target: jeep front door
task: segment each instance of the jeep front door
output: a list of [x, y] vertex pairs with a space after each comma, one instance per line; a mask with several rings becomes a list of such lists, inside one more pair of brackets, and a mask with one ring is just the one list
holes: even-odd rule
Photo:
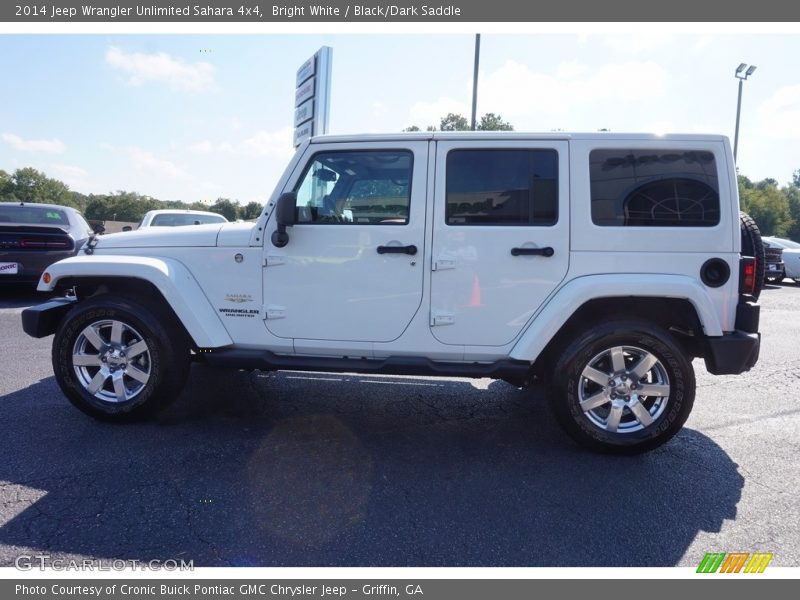
[[269, 235], [274, 228], [274, 218], [270, 218], [265, 245], [266, 263], [264, 285], [266, 327], [276, 336], [295, 339], [295, 348], [298, 352], [324, 346], [308, 340], [364, 342], [389, 342], [399, 337], [420, 308], [423, 285], [425, 211], [428, 141], [389, 142], [371, 145], [339, 143], [311, 144], [286, 189], [297, 193], [297, 222], [288, 229], [289, 243], [280, 249], [271, 243]]
[[500, 346], [511, 343], [565, 276], [569, 262], [569, 208], [568, 142], [563, 140], [532, 141], [488, 140], [480, 145], [451, 140], [437, 142], [431, 289], [431, 324], [433, 335], [443, 343], [476, 346]]

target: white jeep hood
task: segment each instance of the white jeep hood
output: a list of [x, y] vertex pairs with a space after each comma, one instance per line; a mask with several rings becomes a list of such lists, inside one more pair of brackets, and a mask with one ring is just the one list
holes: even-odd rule
[[[241, 224], [207, 224], [203, 225], [192, 225], [176, 227], [150, 227], [134, 231], [97, 236], [97, 250], [103, 250], [121, 248], [185, 247], [212, 247], [217, 246], [218, 237], [222, 228], [235, 227], [241, 230]], [[251, 230], [252, 224], [248, 224], [247, 231]]]

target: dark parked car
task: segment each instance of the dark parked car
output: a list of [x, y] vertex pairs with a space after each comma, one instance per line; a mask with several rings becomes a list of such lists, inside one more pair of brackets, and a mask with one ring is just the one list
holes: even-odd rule
[[79, 249], [92, 233], [92, 229], [81, 214], [75, 209], [58, 205], [25, 203], [0, 203], [0, 287], [10, 283], [35, 284], [47, 266], [64, 258], [76, 255]]
[[785, 277], [785, 267], [783, 259], [783, 249], [776, 245], [763, 240], [763, 244], [765, 252], [765, 281], [776, 283], [782, 281]]

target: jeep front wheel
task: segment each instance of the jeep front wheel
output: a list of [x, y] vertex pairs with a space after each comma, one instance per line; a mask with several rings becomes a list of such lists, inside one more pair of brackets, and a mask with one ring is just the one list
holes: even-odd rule
[[695, 391], [695, 379], [691, 363], [667, 332], [649, 323], [636, 321], [615, 321], [594, 328], [573, 340], [556, 365], [550, 400], [557, 419], [574, 440], [591, 450], [621, 454], [635, 454], [651, 450], [670, 440], [682, 427], [692, 408]]
[[70, 402], [85, 413], [102, 420], [127, 421], [142, 418], [165, 406], [178, 396], [187, 376], [189, 367], [189, 349], [180, 341], [185, 337], [170, 325], [169, 319], [143, 304], [115, 296], [104, 295], [79, 303], [66, 316], [55, 335], [52, 353], [54, 370], [57, 382]]

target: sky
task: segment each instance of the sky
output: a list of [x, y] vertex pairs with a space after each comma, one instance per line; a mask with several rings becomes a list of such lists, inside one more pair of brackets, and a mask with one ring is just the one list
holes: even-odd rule
[[[164, 200], [212, 201], [221, 196], [245, 202], [265, 202], [292, 154], [292, 129], [295, 71], [324, 44], [333, 48], [330, 133], [395, 132], [413, 124], [426, 128], [448, 112], [471, 113], [474, 35], [465, 33], [376, 34], [99, 34], [0, 34], [0, 71], [4, 80], [0, 112], [0, 169], [10, 172], [29, 165], [85, 194], [134, 191]], [[744, 84], [738, 159], [739, 172], [755, 180], [770, 177], [786, 184], [800, 164], [800, 34], [669, 33], [662, 29], [637, 33], [482, 34], [477, 113], [497, 112], [519, 131], [630, 131], [734, 134], [737, 88], [734, 72], [740, 61], [758, 68]]]

